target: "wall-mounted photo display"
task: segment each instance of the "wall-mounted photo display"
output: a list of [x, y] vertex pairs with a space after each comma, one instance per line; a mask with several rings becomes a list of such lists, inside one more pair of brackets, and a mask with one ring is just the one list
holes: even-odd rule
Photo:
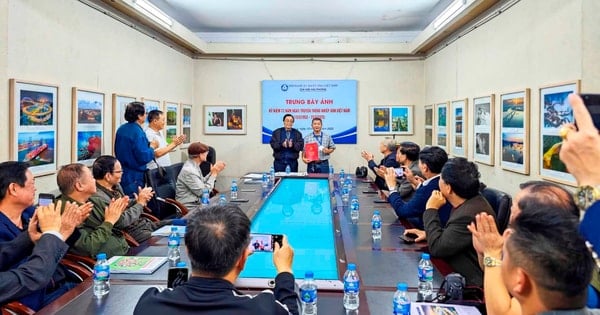
[[448, 130], [447, 121], [448, 117], [447, 113], [448, 107], [448, 103], [446, 102], [444, 103], [440, 103], [436, 104], [435, 109], [434, 122], [435, 120], [435, 135], [434, 144], [442, 148], [448, 153]]
[[204, 134], [246, 134], [246, 105], [204, 105]]
[[191, 142], [191, 121], [192, 105], [186, 104], [181, 104], [181, 116], [180, 114], [181, 120], [181, 134], [185, 134], [186, 138], [184, 142], [180, 147], [180, 148], [184, 149], [188, 147]]
[[[150, 111], [155, 110], [159, 110], [163, 112], [164, 114], [164, 111], [159, 100], [148, 99], [146, 98], [141, 98], [141, 100], [144, 104], [145, 109], [147, 115]], [[148, 121], [146, 120], [142, 126], [142, 127], [145, 131], [148, 127]]]
[[383, 105], [381, 106], [370, 106], [370, 135], [411, 135], [414, 133], [413, 128], [413, 105]]
[[468, 140], [466, 136], [467, 134], [467, 107], [468, 103], [467, 99], [462, 99], [460, 100], [456, 100], [451, 102], [452, 122], [450, 126], [450, 130], [452, 131], [451, 142], [451, 154], [455, 156], [463, 157], [467, 157], [467, 146]]
[[105, 98], [104, 93], [88, 90], [79, 89], [73, 86], [72, 91], [72, 133], [71, 137], [72, 141], [72, 162], [78, 162], [90, 166], [96, 158], [103, 154], [104, 133], [103, 130]]
[[504, 169], [524, 174], [529, 174], [529, 126], [530, 90], [526, 89], [523, 91], [513, 92], [500, 95], [501, 116], [501, 167]]
[[123, 124], [127, 123], [124, 117], [126, 106], [130, 103], [136, 101], [136, 97], [128, 96], [114, 93], [112, 94], [113, 112], [113, 139], [116, 132], [116, 130]]
[[429, 105], [425, 106], [425, 145], [432, 145], [433, 143], [433, 105]]
[[55, 172], [57, 168], [57, 149], [56, 145], [57, 131], [58, 86], [47, 84], [22, 81], [11, 78], [9, 82], [10, 122], [10, 154], [11, 160], [29, 162], [32, 167], [28, 168], [36, 175], [43, 175]]
[[169, 102], [165, 101], [166, 121], [166, 127], [165, 125], [166, 133], [166, 140], [169, 145], [172, 141], [173, 137], [177, 136], [179, 131], [178, 124], [178, 111], [179, 105], [175, 102]]
[[539, 159], [539, 165], [540, 175], [542, 178], [569, 185], [576, 186], [576, 179], [570, 174], [569, 174], [565, 165], [560, 159], [559, 155], [562, 139], [559, 135], [559, 131], [562, 125], [566, 123], [574, 123], [574, 118], [572, 108], [568, 101], [568, 95], [572, 93], [579, 93], [580, 89], [580, 80], [541, 87], [539, 90], [540, 118], [540, 137], [539, 142], [540, 146]]
[[474, 149], [473, 156], [473, 160], [480, 163], [490, 165], [494, 165], [494, 112], [494, 106], [495, 94], [473, 98], [473, 131], [471, 134], [472, 138], [471, 138]]

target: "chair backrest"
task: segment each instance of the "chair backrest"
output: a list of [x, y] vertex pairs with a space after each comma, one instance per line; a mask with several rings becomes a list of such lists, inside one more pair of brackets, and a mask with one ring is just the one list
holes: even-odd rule
[[154, 197], [147, 204], [148, 208], [152, 210], [152, 214], [160, 219], [166, 218], [175, 214], [175, 209], [173, 209], [164, 203], [156, 199], [156, 197], [160, 197], [164, 199], [169, 198], [175, 199], [176, 189], [175, 180], [172, 174], [173, 170], [168, 167], [165, 168], [166, 173], [164, 177], [159, 175], [158, 169], [153, 169], [148, 171], [148, 184], [151, 186], [155, 193]]
[[209, 146], [207, 158], [206, 162], [201, 163], [200, 166], [201, 171], [203, 176], [206, 176], [210, 171], [211, 165], [215, 163], [216, 161], [216, 152], [214, 148], [210, 146]]
[[512, 199], [510, 195], [497, 189], [486, 187], [481, 192], [496, 213], [496, 220], [498, 231], [502, 234], [508, 225], [511, 211]]
[[184, 163], [183, 162], [179, 162], [171, 165], [166, 168], [167, 174], [169, 174], [172, 178], [174, 183], [178, 182], [177, 181], [177, 178], [181, 170]]

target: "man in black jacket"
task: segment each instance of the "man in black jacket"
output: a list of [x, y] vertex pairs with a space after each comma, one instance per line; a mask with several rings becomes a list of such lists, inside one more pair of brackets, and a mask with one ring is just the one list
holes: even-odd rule
[[276, 242], [273, 253], [273, 262], [278, 272], [274, 290], [265, 290], [255, 296], [247, 295], [237, 290], [233, 285], [243, 270], [248, 257], [253, 252], [250, 248], [250, 220], [237, 205], [229, 204], [221, 206], [214, 206], [192, 213], [188, 220], [185, 242], [192, 269], [192, 276], [188, 282], [172, 289], [160, 290], [156, 288], [150, 288], [142, 295], [135, 308], [134, 314], [190, 314], [229, 315], [259, 314], [264, 315], [277, 314], [286, 315], [298, 313], [297, 295], [294, 290], [294, 277], [291, 271], [293, 251], [284, 235], [281, 248]]
[[303, 150], [304, 146], [304, 140], [301, 132], [294, 128], [292, 128], [294, 121], [294, 117], [290, 114], [285, 114], [283, 118], [284, 127], [274, 130], [270, 141], [270, 145], [273, 149], [274, 165], [275, 172], [281, 172], [285, 171], [287, 165], [289, 165], [291, 172], [298, 172], [298, 164], [299, 152]]

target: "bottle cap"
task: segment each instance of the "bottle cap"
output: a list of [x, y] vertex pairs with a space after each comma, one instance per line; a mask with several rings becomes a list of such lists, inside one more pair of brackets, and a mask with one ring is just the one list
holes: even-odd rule
[[171, 228], [171, 232], [177, 232], [178, 228], [176, 226], [172, 226]]
[[397, 290], [403, 291], [407, 291], [408, 290], [408, 286], [407, 283], [403, 282], [399, 282], [397, 285]]
[[374, 210], [373, 214], [375, 215], [375, 214], [379, 215], [380, 214], [379, 210]]
[[182, 261], [178, 262], [178, 264], [177, 262], [176, 267], [181, 268], [186, 267], [186, 263]]
[[314, 276], [314, 275], [312, 271], [306, 271], [305, 274], [305, 279], [310, 279], [308, 278], [312, 279]]
[[348, 267], [347, 265], [348, 270], [356, 270], [356, 265], [353, 263], [348, 263]]
[[422, 254], [421, 258], [424, 259], [430, 259], [430, 254], [426, 253], [422, 253]]
[[106, 259], [106, 253], [99, 253], [97, 254], [97, 258], [98, 260], [102, 260]]

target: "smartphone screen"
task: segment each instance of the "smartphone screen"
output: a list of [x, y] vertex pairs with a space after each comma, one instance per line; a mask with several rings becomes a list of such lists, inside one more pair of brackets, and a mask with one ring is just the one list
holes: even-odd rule
[[53, 202], [54, 200], [54, 196], [53, 194], [41, 193], [38, 196], [38, 204], [41, 206], [45, 206]]
[[580, 95], [584, 102], [591, 116], [595, 127], [600, 130], [600, 94], [582, 94]]
[[400, 177], [404, 176], [403, 172], [403, 168], [395, 168], [394, 171], [395, 169], [395, 173], [396, 177]]
[[178, 267], [174, 268], [170, 268], [168, 271], [167, 287], [169, 288], [173, 288], [186, 282], [187, 282], [189, 277], [188, 272], [188, 268], [186, 267]]
[[251, 240], [249, 246], [250, 249], [255, 252], [272, 252], [274, 248], [274, 242], [278, 242], [281, 247], [283, 235], [277, 234], [250, 234]]

